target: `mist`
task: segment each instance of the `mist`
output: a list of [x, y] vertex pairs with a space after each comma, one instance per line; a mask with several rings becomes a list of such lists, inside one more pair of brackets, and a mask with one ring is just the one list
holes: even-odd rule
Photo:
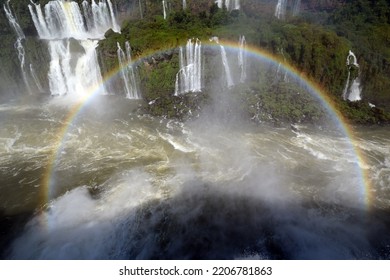
[[[156, 119], [139, 115], [137, 111], [126, 110], [127, 106], [119, 98], [103, 97], [87, 104], [69, 129], [68, 135], [63, 141], [63, 151], [56, 160], [57, 197], [32, 218], [9, 248], [7, 258], [16, 259], [368, 259], [385, 257], [380, 251], [382, 244], [388, 240], [381, 213], [374, 213], [367, 219], [359, 172], [355, 165], [356, 155], [350, 146], [348, 138], [303, 126], [292, 128], [288, 126], [275, 127], [251, 122], [241, 110], [239, 100], [233, 90], [216, 83], [208, 104], [200, 112], [199, 117], [185, 121]], [[82, 173], [71, 179], [80, 169]], [[105, 113], [96, 115], [97, 110]]]

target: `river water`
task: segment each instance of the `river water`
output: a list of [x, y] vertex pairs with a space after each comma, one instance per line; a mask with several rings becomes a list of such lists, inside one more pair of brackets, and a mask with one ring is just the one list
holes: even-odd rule
[[[388, 127], [353, 127], [357, 135], [354, 143], [340, 131], [320, 127], [296, 126], [275, 127], [207, 116], [184, 122], [154, 117], [140, 112], [139, 103], [114, 96], [101, 96], [86, 104], [71, 121], [68, 116], [72, 106], [58, 99], [11, 102], [0, 106], [1, 125], [0, 134], [0, 199], [2, 242], [0, 246], [3, 258], [20, 259], [282, 259], [381, 259], [390, 257], [389, 217], [390, 203], [390, 132]], [[355, 151], [357, 147], [366, 161], [360, 163]], [[367, 188], [362, 176], [364, 172], [372, 183]]]

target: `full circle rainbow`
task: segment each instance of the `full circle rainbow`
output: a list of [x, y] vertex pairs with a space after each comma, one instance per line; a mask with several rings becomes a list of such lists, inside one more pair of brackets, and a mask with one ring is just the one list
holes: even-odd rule
[[[361, 179], [362, 191], [364, 202], [364, 207], [368, 210], [370, 206], [371, 198], [371, 185], [366, 166], [365, 160], [356, 142], [353, 130], [346, 120], [336, 108], [332, 100], [323, 88], [308, 78], [296, 68], [286, 63], [276, 56], [264, 50], [250, 45], [246, 45], [245, 52], [248, 56], [254, 56], [259, 59], [275, 65], [281, 65], [288, 73], [291, 77], [302, 83], [305, 87], [322, 105], [331, 115], [335, 123], [341, 131], [348, 138], [356, 156], [356, 167], [359, 173]], [[48, 203], [50, 199], [53, 199], [52, 194], [52, 190], [55, 186], [54, 177], [54, 173], [57, 159], [60, 155], [64, 140], [68, 132], [69, 128], [79, 113], [88, 102], [91, 99], [98, 94], [99, 90], [109, 81], [120, 73], [121, 68], [115, 68], [106, 74], [103, 80], [103, 84], [90, 88], [78, 101], [74, 103], [63, 121], [64, 125], [59, 129], [53, 149], [48, 161], [47, 168], [42, 178], [42, 192], [41, 197], [44, 203]], [[220, 43], [225, 47], [235, 50], [239, 49], [238, 43], [234, 42], [221, 40]], [[144, 59], [166, 50], [160, 50], [160, 51], [141, 56], [131, 63], [140, 63]], [[215, 43], [201, 44], [203, 46], [216, 47]]]

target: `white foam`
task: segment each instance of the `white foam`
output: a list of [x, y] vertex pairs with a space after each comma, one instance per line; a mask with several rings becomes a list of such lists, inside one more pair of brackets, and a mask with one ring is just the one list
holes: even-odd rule
[[14, 242], [11, 258], [44, 259], [92, 259], [109, 257], [116, 241], [113, 237], [115, 227], [125, 216], [130, 214], [133, 208], [148, 200], [159, 197], [160, 193], [151, 185], [148, 174], [136, 170], [122, 175], [107, 182], [107, 190], [100, 199], [94, 199], [90, 194], [86, 186], [76, 188], [51, 202], [48, 209], [34, 218], [27, 226], [26, 230], [23, 235]]

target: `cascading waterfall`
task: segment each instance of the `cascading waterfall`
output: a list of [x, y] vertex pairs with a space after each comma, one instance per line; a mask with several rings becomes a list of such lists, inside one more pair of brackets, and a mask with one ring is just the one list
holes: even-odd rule
[[221, 10], [222, 6], [223, 8], [223, 0], [216, 0], [215, 2]]
[[218, 44], [219, 44], [219, 38], [215, 36], [213, 38], [212, 36], [209, 40], [210, 42], [214, 42]]
[[[101, 0], [98, 2], [92, 0], [90, 4], [85, 0], [81, 4], [82, 10], [77, 2], [71, 1], [58, 0], [56, 1], [50, 1], [45, 5], [43, 10], [39, 4], [32, 3], [28, 5], [31, 16], [40, 39], [47, 41], [50, 55], [50, 63], [48, 76], [50, 91], [52, 95], [76, 94], [81, 95], [86, 93], [92, 89], [99, 89], [100, 94], [105, 94], [105, 87], [99, 87], [102, 83], [102, 77], [97, 57], [96, 49], [98, 45], [98, 40], [104, 38], [104, 34], [107, 30], [111, 29], [116, 32], [120, 32], [120, 28], [114, 14], [113, 6], [110, 0]], [[78, 52], [70, 52], [71, 44], [77, 44], [82, 51]], [[76, 39], [78, 41], [71, 41], [70, 38]]]
[[231, 74], [230, 66], [229, 66], [227, 57], [225, 49], [223, 45], [220, 45], [221, 54], [223, 66], [224, 66], [225, 74], [226, 78], [227, 86], [230, 87], [234, 86], [234, 83]]
[[235, 10], [239, 10], [240, 8], [240, 1], [238, 0], [218, 0], [214, 2], [218, 5], [219, 8], [223, 8], [224, 4], [226, 8], [229, 11]]
[[10, 0], [8, 0], [4, 5], [3, 7], [8, 21], [14, 30], [17, 36], [17, 38], [25, 39], [25, 36], [21, 28], [13, 14], [12, 15], [11, 9], [9, 4], [10, 2]]
[[234, 3], [234, 8], [235, 10], [239, 10], [241, 8], [240, 5], [240, 0], [235, 0]]
[[347, 57], [347, 66], [351, 66], [352, 65], [358, 68], [359, 68], [359, 64], [357, 63], [357, 59], [355, 54], [350, 50], [349, 49], [349, 53]]
[[163, 10], [163, 14], [165, 20], [167, 17], [167, 8], [166, 1], [163, 0], [162, 2]]
[[348, 95], [348, 91], [350, 83], [350, 71], [348, 71], [348, 74], [346, 84], [344, 88], [342, 98], [343, 96], [343, 100], [347, 100]]
[[358, 76], [357, 78], [353, 80], [349, 90], [350, 92], [348, 98], [349, 101], [357, 101], [361, 100], [361, 90], [360, 79]]
[[33, 78], [33, 79], [35, 83], [35, 84], [40, 92], [43, 92], [44, 91], [40, 81], [37, 76], [32, 64], [30, 64], [30, 73]]
[[187, 7], [187, 4], [186, 0], [183, 0], [183, 9], [184, 11]]
[[139, 3], [140, 16], [142, 20], [143, 18], [143, 12], [141, 0], [139, 0], [138, 4]]
[[[78, 57], [70, 52], [70, 40], [55, 40], [48, 42], [51, 61], [48, 75], [50, 91], [52, 95], [62, 95], [75, 93], [82, 94], [86, 93], [90, 90], [96, 88], [102, 84], [102, 78], [96, 52], [96, 48], [98, 44], [98, 40], [88, 40], [80, 41], [80, 44], [85, 52]], [[75, 60], [77, 66], [71, 67]], [[105, 93], [103, 88], [100, 93]]]
[[83, 13], [76, 1], [70, 1], [58, 0], [56, 1], [49, 1], [44, 7], [44, 13], [39, 3], [38, 5], [33, 3], [28, 5], [32, 19], [37, 30], [38, 34], [41, 39], [52, 40], [57, 39], [74, 38], [78, 40], [93, 39], [102, 39], [106, 30], [111, 29], [115, 32], [120, 32], [120, 28], [115, 17], [111, 1], [109, 0], [101, 0], [97, 3], [93, 0], [90, 5], [86, 0], [82, 1]]
[[243, 83], [244, 83], [247, 77], [246, 70], [246, 57], [245, 53], [246, 49], [246, 43], [245, 36], [240, 36], [239, 39], [239, 46], [238, 59], [238, 63], [240, 70], [241, 73], [240, 78], [240, 82]]
[[[220, 46], [220, 50], [222, 62], [224, 69], [226, 80], [227, 86], [230, 87], [234, 86], [234, 83], [231, 74], [230, 66], [229, 66], [227, 57], [226, 52], [224, 46], [219, 43], [219, 38], [215, 36], [209, 39], [210, 42], [214, 42]], [[239, 61], [239, 65], [240, 63], [240, 53], [238, 59]], [[243, 55], [243, 59], [244, 61], [244, 57]], [[244, 51], [245, 50], [241, 51], [244, 52]]]
[[278, 65], [276, 72], [276, 77], [278, 77], [280, 72], [281, 62], [279, 62]]
[[130, 77], [130, 81], [133, 88], [132, 93], [132, 95], [128, 95], [127, 98], [132, 99], [141, 99], [141, 95], [138, 82], [136, 77], [138, 76], [137, 69], [134, 65], [132, 61], [131, 48], [130, 44], [127, 40], [125, 43], [127, 62], [127, 64], [129, 69]]
[[275, 10], [275, 17], [277, 17], [279, 19], [284, 19], [285, 17], [287, 6], [287, 0], [278, 0]]
[[179, 59], [180, 67], [179, 71], [176, 76], [175, 91], [175, 96], [189, 92], [200, 92], [202, 88], [202, 81], [201, 83], [202, 75], [201, 50], [201, 41], [198, 39], [194, 40], [188, 39], [186, 46], [186, 53], [185, 55], [182, 47], [179, 48]]
[[299, 15], [301, 3], [301, 0], [295, 0], [293, 4], [293, 9], [292, 7], [293, 11], [292, 12], [293, 16], [295, 16]]
[[23, 46], [22, 42], [25, 38], [25, 35], [22, 30], [16, 19], [12, 13], [9, 3], [10, 3], [10, 0], [9, 0], [5, 3], [3, 7], [8, 21], [15, 32], [17, 37], [16, 41], [14, 44], [14, 46], [17, 52], [18, 59], [20, 63], [21, 73], [22, 71], [22, 77], [27, 89], [30, 94], [32, 93], [31, 88], [28, 81], [27, 74], [25, 68], [25, 50]]
[[287, 12], [288, 9], [293, 16], [298, 16], [300, 12], [301, 2], [301, 0], [293, 0], [291, 5], [288, 4], [288, 0], [278, 0], [275, 9], [275, 14], [274, 12], [275, 17], [282, 20], [285, 19]]
[[126, 97], [132, 94], [132, 92], [130, 88], [131, 86], [129, 83], [128, 72], [125, 55], [118, 41], [117, 44], [117, 52], [119, 64], [121, 71], [122, 78], [125, 86]]
[[[357, 59], [354, 53], [350, 50], [349, 51], [347, 58], [346, 64], [348, 68], [348, 75], [345, 87], [343, 93], [343, 99], [346, 100], [353, 101], [357, 101], [361, 100], [361, 90], [360, 81], [359, 64], [357, 63]], [[351, 71], [352, 71], [354, 70], [358, 71], [358, 73], [355, 77], [351, 78]]]
[[[116, 32], [120, 32], [120, 27], [118, 23], [117, 22], [116, 17], [114, 13], [114, 10], [111, 0], [107, 0], [107, 5], [108, 3], [110, 15], [113, 28], [113, 31]], [[103, 3], [105, 2], [101, 2], [99, 3]]]
[[[279, 62], [276, 72], [276, 79], [281, 80], [282, 80], [282, 78], [284, 82], [288, 82], [288, 73], [287, 69], [284, 70], [284, 74], [282, 73], [281, 72], [281, 62]], [[282, 47], [279, 51], [280, 53], [283, 57], [284, 62], [286, 62], [286, 57], [285, 57], [283, 48]], [[283, 74], [283, 78], [282, 77]]]
[[[98, 40], [85, 40], [81, 42], [81, 46], [84, 48], [85, 54], [81, 56], [78, 60], [76, 67], [75, 75], [76, 85], [76, 92], [80, 92], [84, 93], [91, 90], [91, 89], [96, 90], [98, 86], [103, 84], [103, 79], [101, 73], [97, 55], [96, 50], [98, 44]], [[104, 88], [100, 93], [105, 94]]]
[[14, 45], [17, 51], [18, 55], [18, 59], [20, 62], [20, 66], [22, 73], [23, 80], [30, 94], [32, 93], [31, 91], [31, 87], [30, 87], [25, 69], [25, 50], [22, 43], [22, 38], [17, 38], [17, 39]]
[[87, 30], [91, 30], [93, 27], [93, 19], [92, 10], [88, 2], [87, 1], [83, 1], [82, 4], [83, 11], [85, 18], [85, 22], [86, 28]]
[[[56, 40], [48, 42], [49, 46], [50, 59], [50, 63], [48, 76], [50, 91], [52, 95], [65, 95], [68, 91], [68, 81], [70, 82], [69, 78], [73, 76], [70, 70], [70, 64], [69, 66], [70, 58], [69, 41]], [[75, 89], [69, 89], [70, 92]]]
[[131, 49], [130, 45], [127, 40], [125, 44], [126, 51], [126, 55], [117, 41], [118, 50], [117, 51], [119, 63], [121, 70], [122, 79], [123, 79], [125, 87], [126, 97], [130, 99], [140, 99], [141, 97], [139, 91], [138, 85], [135, 72], [134, 65], [132, 64]]

